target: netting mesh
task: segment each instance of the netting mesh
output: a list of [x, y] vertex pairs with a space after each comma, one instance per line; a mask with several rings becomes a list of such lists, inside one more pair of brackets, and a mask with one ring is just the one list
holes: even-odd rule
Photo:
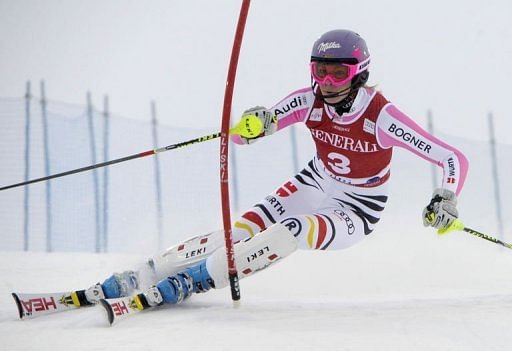
[[[219, 140], [215, 139], [161, 154], [31, 185], [2, 191], [0, 195], [0, 250], [22, 250], [150, 252], [197, 234], [221, 228], [219, 174]], [[159, 145], [154, 145], [153, 126], [150, 122], [105, 115], [95, 108], [89, 115], [87, 107], [51, 101], [46, 106], [46, 128], [43, 123], [42, 105], [38, 99], [32, 98], [28, 106], [23, 98], [15, 99], [0, 99], [0, 114], [3, 126], [0, 130], [0, 185], [5, 185], [45, 176], [47, 163], [51, 174], [129, 155], [210, 134], [217, 131], [156, 126]], [[233, 219], [245, 209], [253, 205], [295, 173], [289, 128], [248, 147], [230, 146], [230, 176]], [[437, 136], [464, 151], [470, 162], [470, 170], [459, 208], [462, 217], [492, 233], [498, 233], [497, 216], [490, 144], [455, 137], [436, 132]], [[432, 190], [431, 165], [403, 150], [396, 150], [393, 158], [392, 193], [398, 194], [397, 204], [406, 197], [429, 199]], [[512, 185], [504, 179], [512, 173], [512, 146], [498, 143], [497, 148], [504, 233], [512, 229], [511, 210]], [[305, 127], [301, 125], [295, 127], [300, 167], [314, 156], [313, 144]], [[402, 217], [418, 216], [422, 206], [410, 206], [411, 201], [404, 201], [404, 206], [394, 205]], [[27, 126], [27, 109], [30, 113], [30, 122]], [[157, 187], [157, 169], [160, 183]]]

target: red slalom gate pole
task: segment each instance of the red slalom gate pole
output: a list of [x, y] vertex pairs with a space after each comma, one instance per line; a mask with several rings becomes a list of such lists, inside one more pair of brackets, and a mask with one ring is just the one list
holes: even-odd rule
[[243, 0], [241, 7], [232, 50], [226, 84], [224, 99], [221, 130], [220, 153], [220, 176], [221, 200], [224, 232], [225, 234], [225, 242], [228, 265], [228, 270], [232, 299], [235, 305], [238, 305], [240, 298], [240, 289], [238, 275], [235, 262], [231, 223], [229, 192], [228, 169], [228, 156], [229, 134], [230, 119], [232, 103], [232, 99], [240, 50], [250, 4], [250, 0]]

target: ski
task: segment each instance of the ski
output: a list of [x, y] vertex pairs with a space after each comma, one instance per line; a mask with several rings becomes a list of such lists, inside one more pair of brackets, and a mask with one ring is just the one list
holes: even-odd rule
[[[19, 317], [21, 320], [32, 319], [44, 315], [67, 311], [75, 310], [82, 307], [91, 306], [95, 306], [85, 299], [84, 290], [79, 291], [52, 293], [11, 293], [17, 306]], [[106, 311], [110, 325], [122, 319], [127, 316], [132, 315], [143, 310], [150, 308], [143, 294], [133, 295], [133, 296], [100, 300], [100, 304]]]
[[33, 293], [11, 293], [14, 299], [18, 309], [20, 319], [31, 319], [39, 316], [72, 310], [85, 306], [90, 306], [91, 304], [86, 301], [82, 291], [51, 293], [43, 293], [39, 294]]
[[143, 294], [133, 295], [133, 296], [117, 298], [107, 299], [101, 299], [100, 302], [101, 306], [106, 310], [109, 323], [111, 325], [129, 316], [131, 316], [146, 309], [150, 308]]

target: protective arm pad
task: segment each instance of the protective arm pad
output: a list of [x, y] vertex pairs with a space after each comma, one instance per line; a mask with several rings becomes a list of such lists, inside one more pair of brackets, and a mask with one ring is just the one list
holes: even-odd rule
[[[236, 264], [240, 280], [241, 279], [265, 268], [282, 258], [286, 257], [292, 253], [297, 249], [297, 240], [289, 230], [283, 224], [275, 224], [251, 238], [237, 243], [234, 247]], [[225, 246], [217, 250], [207, 259], [206, 264], [208, 272], [215, 283], [215, 288], [219, 289], [227, 286], [229, 282]]]

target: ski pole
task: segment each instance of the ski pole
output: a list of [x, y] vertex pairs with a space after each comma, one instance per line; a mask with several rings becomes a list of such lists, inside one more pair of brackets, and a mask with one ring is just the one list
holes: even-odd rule
[[[159, 148], [138, 153], [120, 158], [75, 169], [63, 172], [6, 186], [0, 187], [0, 191], [31, 184], [44, 181], [99, 168], [127, 161], [157, 154], [163, 152], [215, 139], [221, 137], [221, 132], [203, 136], [193, 139]], [[243, 117], [237, 125], [229, 130], [230, 134], [234, 134], [249, 138], [253, 138], [259, 135], [264, 128], [260, 119], [253, 115], [248, 115]]]
[[459, 231], [463, 231], [475, 236], [500, 245], [507, 248], [512, 249], [512, 244], [507, 243], [488, 235], [467, 227], [457, 218], [451, 225], [446, 228], [438, 230], [438, 234], [443, 235], [455, 230]]

